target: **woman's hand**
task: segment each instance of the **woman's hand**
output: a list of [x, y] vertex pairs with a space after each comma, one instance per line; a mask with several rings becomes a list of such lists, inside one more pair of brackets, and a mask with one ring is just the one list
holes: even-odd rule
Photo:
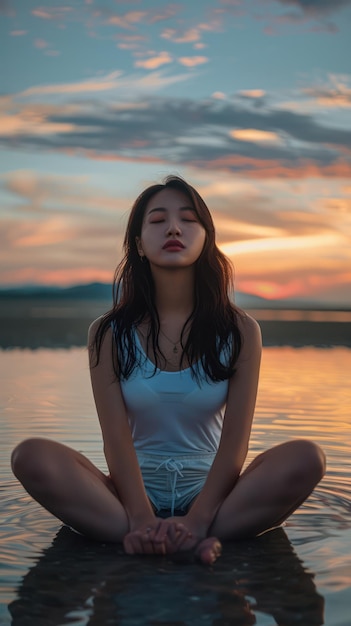
[[205, 564], [212, 564], [220, 556], [222, 548], [220, 541], [215, 537], [207, 537], [204, 529], [197, 528], [185, 517], [172, 517], [164, 519], [156, 518], [152, 518], [138, 525], [126, 535], [123, 542], [124, 548], [127, 554], [158, 554], [160, 555], [191, 552]]
[[170, 554], [176, 552], [178, 549], [190, 535], [189, 531], [182, 522], [182, 518], [174, 518], [162, 519], [155, 517], [133, 526], [132, 529], [124, 538], [123, 543], [126, 554]]

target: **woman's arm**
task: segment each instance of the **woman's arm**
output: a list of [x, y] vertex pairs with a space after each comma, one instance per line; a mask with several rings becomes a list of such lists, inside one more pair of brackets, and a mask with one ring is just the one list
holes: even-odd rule
[[262, 345], [260, 328], [256, 321], [248, 316], [242, 320], [240, 329], [243, 337], [243, 346], [237, 364], [236, 372], [230, 381], [227, 402], [219, 448], [204, 486], [184, 520], [184, 523], [201, 537], [206, 536], [208, 530], [212, 523], [219, 508], [234, 487], [240, 473], [247, 454], [252, 423], [256, 400]]
[[[182, 541], [189, 537], [189, 531], [181, 521], [167, 524], [155, 516], [145, 490], [143, 480], [133, 442], [126, 409], [119, 383], [116, 379], [112, 361], [112, 345], [113, 337], [111, 328], [106, 332], [101, 348], [99, 362], [96, 366], [96, 356], [94, 346], [95, 335], [100, 322], [99, 318], [90, 327], [88, 337], [91, 379], [94, 397], [102, 432], [104, 444], [104, 451], [110, 474], [120, 500], [125, 509], [129, 522], [129, 532], [124, 539], [124, 548], [129, 553], [156, 553], [161, 554], [167, 551], [173, 552]], [[167, 538], [167, 529], [172, 526], [172, 539]]]
[[96, 360], [94, 345], [95, 335], [101, 319], [97, 319], [89, 328], [88, 340], [91, 380], [94, 397], [103, 437], [105, 456], [112, 480], [129, 519], [130, 531], [156, 521], [150, 502], [146, 494], [142, 477], [134, 447], [126, 409], [119, 383], [116, 379], [112, 361], [112, 329], [108, 330], [102, 342], [99, 363], [95, 366]]

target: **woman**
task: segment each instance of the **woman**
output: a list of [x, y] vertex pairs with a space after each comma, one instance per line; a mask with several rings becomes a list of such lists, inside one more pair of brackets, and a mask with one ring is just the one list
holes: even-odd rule
[[261, 352], [261, 338], [258, 324], [231, 303], [232, 274], [229, 262], [216, 246], [213, 222], [205, 203], [195, 189], [178, 177], [172, 175], [162, 184], [151, 186], [138, 197], [132, 209], [124, 241], [125, 257], [116, 270], [113, 309], [93, 323], [89, 331], [89, 347], [92, 387], [103, 436], [105, 454], [110, 474], [106, 476], [81, 454], [59, 443], [42, 439], [30, 439], [20, 444], [12, 454], [13, 471], [28, 492], [55, 516], [79, 532], [102, 541], [122, 542], [127, 553], [163, 554], [192, 549], [205, 563], [212, 563], [220, 554], [220, 540], [253, 537], [281, 524], [308, 496], [322, 477], [325, 469], [324, 454], [313, 442], [302, 440], [287, 442], [261, 454], [242, 472], [247, 452], [256, 398]]

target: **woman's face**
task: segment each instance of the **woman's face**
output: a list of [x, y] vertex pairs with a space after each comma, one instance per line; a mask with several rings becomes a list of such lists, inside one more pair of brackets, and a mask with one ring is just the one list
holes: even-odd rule
[[152, 265], [167, 268], [187, 267], [193, 265], [200, 256], [205, 242], [206, 232], [198, 218], [191, 202], [187, 195], [178, 190], [167, 188], [155, 194], [149, 201], [146, 207], [141, 234], [136, 240], [139, 254], [146, 257]]

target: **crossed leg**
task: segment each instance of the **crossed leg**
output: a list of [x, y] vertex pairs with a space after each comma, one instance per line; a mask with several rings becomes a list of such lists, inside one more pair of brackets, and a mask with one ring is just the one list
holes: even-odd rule
[[94, 539], [104, 541], [120, 542], [128, 531], [128, 520], [124, 509], [118, 498], [111, 479], [105, 475], [84, 456], [78, 452], [62, 444], [46, 439], [35, 438], [23, 441], [15, 449], [12, 455], [12, 468], [15, 475], [30, 495], [52, 514], [68, 525], [82, 533]]
[[[13, 451], [11, 462], [14, 474], [33, 498], [53, 515], [69, 526], [87, 536], [99, 541], [122, 542], [129, 529], [128, 519], [111, 479], [102, 472], [80, 453], [69, 447], [51, 440], [36, 438], [23, 441]], [[215, 543], [209, 538], [196, 547], [195, 553], [204, 563], [211, 563], [219, 556], [221, 547], [217, 539]]]
[[325, 469], [325, 456], [320, 447], [308, 440], [295, 440], [278, 445], [256, 457], [239, 478], [234, 488], [220, 508], [209, 532], [222, 540], [254, 537], [281, 524], [288, 517], [304, 502], [324, 475]]
[[[256, 536], [283, 522], [308, 496], [323, 476], [325, 469], [325, 457], [320, 448], [310, 441], [298, 440], [279, 445], [258, 456], [240, 476], [234, 488], [220, 508], [205, 540], [198, 545], [196, 549], [201, 561], [212, 563], [221, 551], [218, 540], [237, 539]], [[60, 443], [43, 439], [29, 439], [18, 445], [12, 455], [13, 472], [31, 496], [60, 520], [84, 534], [100, 541], [121, 542], [128, 531], [128, 519], [111, 481], [83, 455]]]

